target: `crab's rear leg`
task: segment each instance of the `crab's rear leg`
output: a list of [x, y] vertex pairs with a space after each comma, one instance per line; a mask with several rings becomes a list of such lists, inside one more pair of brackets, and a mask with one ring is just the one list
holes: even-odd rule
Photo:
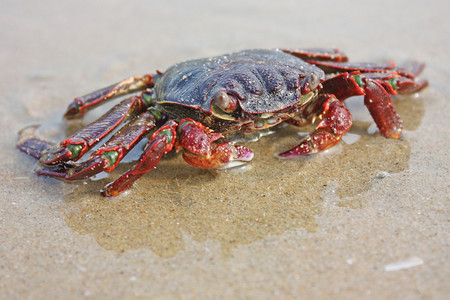
[[144, 75], [133, 76], [105, 88], [101, 89], [80, 97], [75, 98], [68, 108], [64, 116], [69, 119], [83, 116], [87, 111], [99, 105], [107, 100], [123, 95], [153, 87], [155, 82], [156, 77], [160, 76], [160, 72], [152, 76], [148, 74]]
[[290, 54], [308, 62], [313, 61], [341, 62], [347, 62], [348, 60], [347, 55], [336, 48], [329, 49], [315, 48], [311, 48], [309, 49], [280, 49], [284, 52]]
[[[425, 79], [410, 78], [405, 76], [400, 75], [395, 72], [393, 73], [365, 73], [361, 74], [363, 78], [374, 80], [381, 84], [388, 94], [395, 95], [398, 93], [401, 94], [412, 94], [418, 92], [424, 88], [428, 86], [428, 81]], [[360, 72], [353, 72], [350, 74], [357, 74]]]
[[[314, 59], [312, 59], [307, 62], [315, 65], [323, 70], [327, 74], [350, 72], [358, 71], [362, 73], [382, 73], [395, 74], [407, 78], [411, 80], [416, 81], [426, 82], [426, 80], [417, 80], [416, 77], [422, 72], [425, 67], [425, 63], [416, 61], [408, 61], [402, 64], [398, 65], [394, 62], [374, 63], [368, 63], [366, 62], [358, 63], [342, 61], [343, 62], [335, 61], [329, 61]], [[424, 88], [427, 84], [422, 84]]]
[[400, 138], [403, 128], [402, 121], [395, 109], [389, 94], [395, 95], [398, 93], [410, 93], [418, 91], [427, 85], [427, 80], [415, 80], [399, 74], [395, 72], [388, 73], [376, 72], [362, 74], [358, 70], [350, 73], [343, 73], [329, 79], [322, 83], [323, 87], [320, 93], [333, 94], [339, 99], [344, 100], [349, 97], [357, 95], [364, 95], [364, 103], [374, 120], [382, 135], [389, 138]]
[[326, 94], [320, 94], [317, 103], [321, 103], [320, 110], [315, 113], [312, 111], [317, 109], [317, 105], [313, 104], [308, 109], [312, 110], [309, 117], [313, 116], [322, 118], [322, 120], [313, 132], [305, 137], [297, 146], [285, 152], [278, 154], [279, 157], [284, 158], [290, 158], [314, 153], [325, 150], [335, 145], [340, 141], [342, 136], [350, 129], [352, 122], [352, 117], [350, 112], [341, 101], [338, 100], [334, 95]]
[[66, 180], [75, 180], [86, 179], [104, 171], [110, 172], [114, 170], [124, 156], [145, 136], [157, 125], [158, 120], [152, 112], [146, 111], [133, 119], [116, 133], [101, 147], [92, 154], [86, 161], [79, 163], [61, 163], [53, 166], [47, 165], [42, 165], [35, 171], [40, 175], [49, 176], [59, 178]]
[[71, 160], [75, 161], [82, 157], [82, 155], [94, 145], [111, 132], [121, 123], [145, 111], [149, 104], [144, 100], [146, 97], [144, 92], [141, 96], [137, 96], [126, 99], [112, 108], [101, 117], [62, 142], [58, 145], [38, 139], [32, 136], [20, 136], [17, 147], [24, 152], [30, 155], [40, 159], [40, 163], [46, 165], [56, 165]]
[[36, 131], [39, 126], [29, 126], [19, 131], [19, 137], [17, 145], [17, 148], [23, 152], [39, 160], [42, 156], [48, 149], [57, 148], [58, 146], [57, 144], [51, 141], [47, 141], [39, 138], [36, 135]]
[[379, 82], [369, 79], [365, 79], [364, 92], [365, 90], [364, 103], [371, 115], [383, 136], [390, 138], [398, 138], [401, 136], [403, 129], [402, 121], [400, 117], [393, 106], [392, 101], [389, 95]]
[[175, 142], [176, 134], [176, 128], [177, 124], [173, 121], [170, 121], [153, 133], [146, 146], [144, 151], [135, 166], [112, 183], [106, 185], [102, 191], [102, 195], [107, 197], [116, 196], [130, 188], [136, 180], [155, 168], [158, 163], [164, 154], [171, 151]]

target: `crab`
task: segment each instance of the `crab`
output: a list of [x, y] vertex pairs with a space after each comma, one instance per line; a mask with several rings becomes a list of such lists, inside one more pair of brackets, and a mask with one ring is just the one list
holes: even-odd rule
[[[260, 50], [256, 49], [177, 63], [164, 72], [157, 71], [153, 74], [133, 76], [115, 84], [75, 99], [68, 107], [65, 117], [69, 119], [81, 117], [87, 111], [111, 99], [127, 94], [135, 93], [119, 103], [98, 119], [58, 144], [38, 137], [34, 134], [21, 134], [17, 145], [20, 150], [40, 160], [35, 170], [37, 174], [68, 180], [86, 179], [103, 171], [110, 172], [115, 169], [123, 157], [146, 136], [148, 141], [140, 157], [131, 169], [114, 181], [106, 185], [101, 192], [103, 196], [116, 196], [130, 188], [137, 179], [155, 168], [162, 156], [172, 150], [181, 151], [185, 161], [193, 166], [206, 169], [230, 167], [250, 161], [254, 157], [251, 150], [230, 140], [233, 134], [250, 132], [269, 128], [284, 122], [299, 126], [319, 121], [315, 129], [291, 149], [278, 154], [281, 159], [306, 155], [326, 150], [338, 143], [351, 126], [353, 117], [342, 101], [351, 96], [363, 95], [365, 104], [383, 136], [390, 138], [399, 138], [402, 133], [402, 122], [393, 105], [390, 95], [416, 93], [428, 84], [426, 80], [415, 79], [424, 67], [423, 63], [409, 62], [400, 68], [393, 63], [349, 63], [346, 55], [337, 49], [286, 49]], [[88, 152], [103, 139], [109, 139], [96, 150]], [[78, 162], [87, 153], [92, 154]]]

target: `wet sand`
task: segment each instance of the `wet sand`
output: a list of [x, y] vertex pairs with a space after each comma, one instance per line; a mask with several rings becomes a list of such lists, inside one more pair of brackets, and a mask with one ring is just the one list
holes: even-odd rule
[[[201, 1], [191, 4], [179, 1], [142, 5], [137, 2], [98, 4], [89, 2], [45, 3], [20, 3], [6, 1], [0, 13], [1, 62], [0, 87], [1, 156], [0, 172], [3, 195], [0, 200], [0, 299], [41, 298], [274, 298], [446, 299], [449, 293], [448, 237], [448, 127], [449, 107], [447, 102], [449, 66], [448, 60], [450, 23], [444, 14], [450, 7], [444, 0], [425, 7], [420, 1], [376, 2], [356, 6], [350, 0], [306, 11], [312, 3], [304, 2], [235, 1], [217, 4]], [[255, 153], [254, 161], [243, 167], [226, 170], [201, 170], [187, 165], [179, 155], [167, 155], [154, 170], [142, 178], [126, 194], [110, 199], [101, 198], [98, 190], [132, 166], [132, 162], [122, 164], [108, 176], [92, 181], [69, 183], [38, 176], [32, 172], [36, 162], [15, 148], [18, 130], [30, 125], [42, 124], [38, 131], [45, 137], [60, 140], [101, 114], [103, 107], [87, 115], [83, 123], [68, 123], [60, 118], [71, 99], [131, 75], [163, 70], [175, 62], [248, 48], [303, 47], [325, 47], [338, 46], [354, 61], [423, 60], [428, 64], [422, 76], [429, 79], [431, 85], [418, 95], [396, 97], [394, 105], [404, 121], [405, 131], [400, 141], [381, 138], [359, 96], [346, 102], [354, 117], [354, 125], [338, 146], [322, 154], [298, 159], [280, 160], [274, 155], [295, 145], [304, 133], [313, 128], [283, 127], [253, 143], [245, 142]]]

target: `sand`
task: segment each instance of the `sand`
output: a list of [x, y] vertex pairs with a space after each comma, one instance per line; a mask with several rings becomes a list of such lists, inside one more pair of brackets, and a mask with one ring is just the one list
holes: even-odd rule
[[[0, 299], [72, 299], [87, 298], [216, 299], [256, 298], [307, 299], [447, 299], [450, 291], [448, 215], [449, 203], [449, 130], [448, 79], [449, 75], [450, 25], [447, 16], [450, 6], [446, 0], [425, 4], [420, 1], [374, 1], [370, 3], [325, 1], [321, 6], [305, 1], [203, 1], [149, 1], [107, 2], [77, 1], [7, 1], [2, 1], [0, 15], [0, 127], [0, 188]], [[58, 141], [101, 114], [105, 108], [100, 108], [86, 116], [84, 123], [68, 123], [60, 118], [71, 99], [133, 75], [162, 70], [179, 61], [250, 48], [335, 47], [344, 50], [353, 61], [401, 61], [416, 59], [426, 62], [427, 67], [421, 76], [430, 80], [430, 86], [418, 95], [396, 97], [394, 104], [404, 121], [405, 131], [400, 141], [381, 138], [359, 97], [346, 101], [356, 121], [342, 143], [326, 153], [305, 158], [281, 160], [273, 155], [294, 145], [300, 138], [298, 128], [286, 127], [253, 143], [245, 142], [255, 153], [255, 159], [243, 168], [207, 171], [191, 167], [178, 155], [168, 155], [155, 170], [139, 180], [129, 192], [112, 199], [105, 199], [97, 191], [133, 165], [129, 162], [121, 165], [107, 177], [85, 182], [68, 183], [36, 175], [33, 171], [36, 161], [15, 149], [17, 132], [27, 126], [41, 124], [38, 134]], [[300, 128], [302, 134], [312, 128]]]

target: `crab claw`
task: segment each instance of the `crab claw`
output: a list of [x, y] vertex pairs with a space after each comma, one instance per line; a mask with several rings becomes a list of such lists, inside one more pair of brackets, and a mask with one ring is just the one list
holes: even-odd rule
[[229, 168], [238, 166], [252, 160], [253, 156], [253, 152], [249, 149], [243, 146], [236, 145], [232, 142], [227, 142], [215, 145], [214, 143], [212, 154], [204, 156], [193, 154], [192, 152], [184, 151], [183, 156], [184, 160], [190, 164], [196, 167], [206, 169]]
[[232, 142], [216, 143], [214, 142], [223, 137], [221, 134], [215, 133], [200, 123], [190, 119], [184, 119], [179, 123], [178, 130], [178, 138], [176, 148], [178, 150], [183, 148], [183, 157], [185, 161], [194, 166], [205, 169], [220, 168], [228, 168], [243, 164], [245, 162], [250, 161], [253, 157], [253, 152], [244, 146], [236, 145]]
[[176, 146], [177, 151], [178, 149], [183, 148], [193, 153], [193, 154], [205, 156], [211, 155], [212, 151], [212, 143], [217, 140], [223, 137], [221, 134], [215, 133], [200, 123], [195, 121], [191, 119], [186, 118], [181, 121], [178, 126], [178, 140]]

